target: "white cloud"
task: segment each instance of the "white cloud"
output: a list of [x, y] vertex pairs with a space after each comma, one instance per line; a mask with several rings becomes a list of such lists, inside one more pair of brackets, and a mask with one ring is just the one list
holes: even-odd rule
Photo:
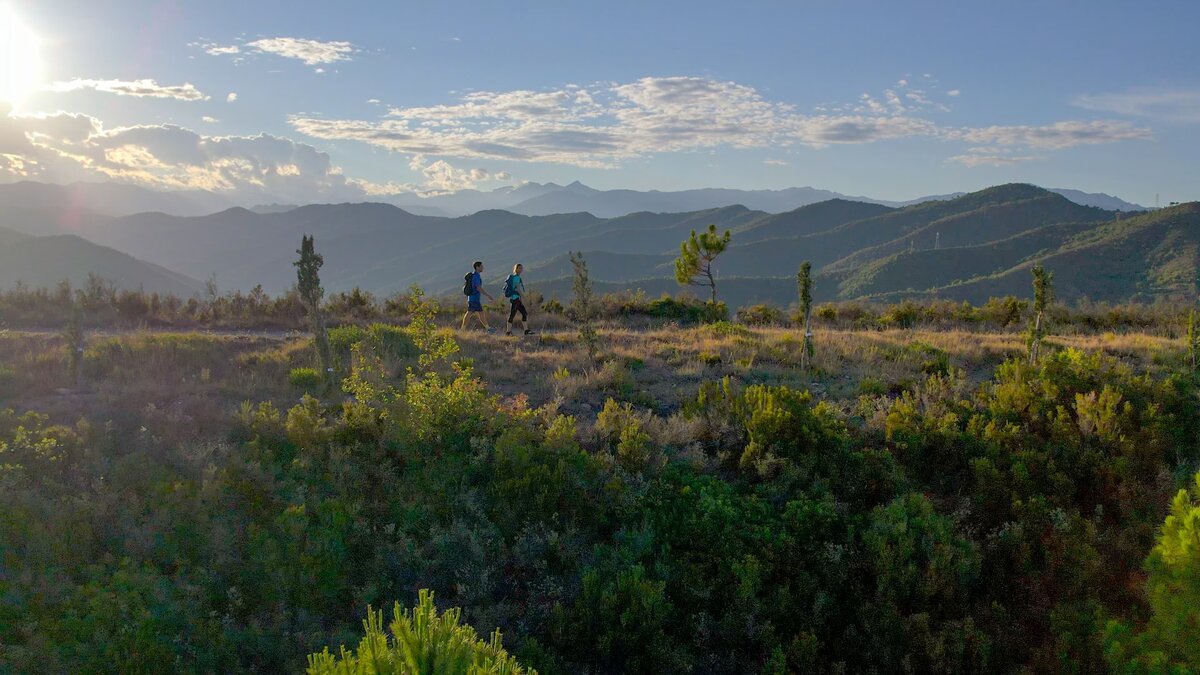
[[144, 79], [129, 81], [110, 79], [77, 79], [55, 82], [46, 86], [45, 90], [62, 93], [86, 89], [126, 96], [162, 98], [170, 98], [188, 101], [208, 100], [209, 98], [189, 83], [178, 85], [158, 85], [154, 79]]
[[1094, 94], [1079, 96], [1074, 102], [1077, 106], [1092, 110], [1180, 123], [1200, 123], [1200, 90], [1176, 89], [1139, 89], [1120, 93]]
[[[513, 177], [507, 170], [494, 173], [482, 167], [460, 168], [445, 161], [413, 157], [409, 167], [422, 177], [417, 183], [378, 183], [345, 177], [341, 168], [333, 164], [329, 155], [306, 144], [267, 134], [252, 136], [211, 136], [175, 125], [140, 125], [108, 129], [100, 120], [87, 115], [66, 113], [28, 115], [13, 114], [10, 106], [0, 103], [0, 177], [36, 179], [51, 182], [109, 179], [162, 189], [204, 189], [224, 193], [246, 201], [265, 198], [290, 201], [337, 200], [358, 200], [365, 197], [411, 192], [425, 195], [476, 187], [483, 183], [513, 183]], [[204, 116], [203, 122], [216, 123], [215, 118]]]
[[234, 92], [230, 92], [226, 97], [226, 102], [231, 103], [236, 102], [238, 98], [238, 94]]
[[789, 164], [787, 161], [779, 159], [775, 159], [767, 159], [763, 161], [763, 164], [771, 166], [786, 166]]
[[208, 54], [217, 56], [226, 55], [234, 55], [241, 56], [249, 53], [270, 54], [286, 58], [299, 60], [310, 66], [326, 65], [344, 61], [350, 61], [359, 48], [351, 42], [343, 41], [323, 41], [291, 37], [276, 37], [259, 39], [240, 45], [229, 45], [207, 44], [198, 45]]
[[210, 123], [217, 123], [220, 121], [219, 120], [213, 117], [209, 116], [204, 116], [201, 118], [203, 122]]
[[962, 92], [958, 89], [951, 89], [946, 92], [948, 96], [955, 97], [959, 96]]
[[590, 167], [615, 167], [621, 160], [663, 152], [687, 151], [721, 146], [766, 147], [773, 145], [855, 143], [930, 132], [932, 125], [922, 120], [896, 115], [800, 115], [789, 105], [767, 101], [755, 89], [741, 84], [694, 77], [666, 77], [580, 87], [574, 85], [551, 91], [474, 92], [463, 95], [456, 104], [391, 109], [386, 118], [378, 121], [316, 118], [298, 115], [289, 120], [295, 129], [314, 138], [357, 140], [402, 153], [478, 159], [498, 159], [548, 162]]
[[1117, 121], [1066, 121], [1043, 126], [945, 127], [917, 115], [923, 111], [947, 111], [945, 106], [920, 89], [885, 90], [883, 102], [865, 93], [852, 105], [829, 108], [819, 114], [803, 114], [790, 104], [767, 100], [754, 88], [737, 83], [694, 77], [644, 78], [628, 83], [602, 83], [585, 86], [570, 85], [547, 91], [470, 92], [450, 104], [392, 109], [380, 120], [326, 119], [296, 114], [289, 119], [294, 129], [307, 136], [329, 140], [355, 140], [409, 155], [556, 163], [584, 167], [615, 167], [625, 160], [662, 153], [699, 151], [718, 147], [757, 148], [868, 143], [891, 139], [920, 137], [981, 145], [1058, 149], [1084, 144], [1150, 139], [1150, 130]]
[[110, 179], [163, 189], [208, 189], [248, 198], [260, 195], [296, 200], [361, 198], [363, 190], [346, 179], [339, 168], [333, 165], [328, 155], [308, 145], [265, 134], [254, 136], [210, 136], [173, 125], [141, 125], [108, 129], [95, 117], [66, 113], [17, 115], [0, 103], [0, 175], [60, 182], [88, 179]]

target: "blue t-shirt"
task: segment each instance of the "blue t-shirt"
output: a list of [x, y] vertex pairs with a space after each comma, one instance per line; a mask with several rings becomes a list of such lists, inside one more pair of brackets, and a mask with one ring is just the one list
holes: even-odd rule
[[512, 294], [509, 299], [519, 299], [522, 291], [523, 291], [522, 280], [520, 275], [514, 274], [511, 277], [511, 286]]
[[475, 292], [468, 297], [469, 302], [480, 302], [481, 298], [480, 289], [482, 286], [482, 281], [480, 273], [476, 272], [472, 276], [472, 287]]

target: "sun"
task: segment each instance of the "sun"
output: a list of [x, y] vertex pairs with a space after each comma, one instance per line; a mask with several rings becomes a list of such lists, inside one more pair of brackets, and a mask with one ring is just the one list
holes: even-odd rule
[[41, 75], [41, 67], [39, 51], [39, 41], [36, 35], [7, 4], [0, 4], [0, 101], [15, 105], [22, 102], [40, 85]]

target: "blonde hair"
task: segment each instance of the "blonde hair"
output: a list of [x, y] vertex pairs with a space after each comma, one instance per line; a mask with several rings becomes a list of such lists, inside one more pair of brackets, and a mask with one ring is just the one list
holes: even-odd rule
[[512, 273], [514, 274], [518, 274], [518, 268], [520, 268], [524, 266], [520, 263], [518, 263], [513, 266]]

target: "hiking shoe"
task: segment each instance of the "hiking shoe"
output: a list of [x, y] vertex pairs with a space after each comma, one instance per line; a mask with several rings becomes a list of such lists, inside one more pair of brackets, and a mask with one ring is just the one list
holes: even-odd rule
[[505, 336], [512, 336], [512, 332], [510, 331], [506, 331], [505, 334]]
[[524, 335], [531, 335], [535, 334], [534, 331], [528, 329], [524, 331]]
[[494, 334], [496, 329], [489, 327], [487, 328], [486, 329], [486, 333], [489, 334]]

